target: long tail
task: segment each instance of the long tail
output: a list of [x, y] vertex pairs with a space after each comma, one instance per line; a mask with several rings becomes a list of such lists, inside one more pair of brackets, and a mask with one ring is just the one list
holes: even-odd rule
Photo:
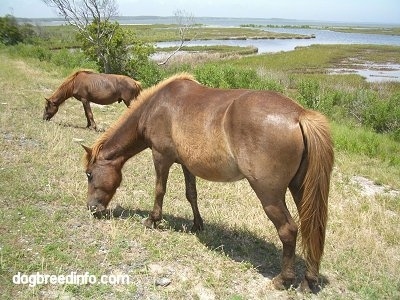
[[300, 122], [306, 146], [307, 159], [308, 165], [302, 186], [303, 194], [299, 207], [300, 226], [302, 245], [308, 268], [313, 274], [318, 274], [319, 270], [320, 261], [323, 254], [328, 211], [328, 198], [331, 172], [333, 167], [334, 158], [333, 147], [328, 121], [322, 114], [307, 109], [300, 117]]

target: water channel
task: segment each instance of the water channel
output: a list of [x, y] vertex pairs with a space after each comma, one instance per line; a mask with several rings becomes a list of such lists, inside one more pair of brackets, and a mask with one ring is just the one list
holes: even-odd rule
[[[266, 28], [267, 31], [282, 33], [300, 34], [308, 36], [315, 36], [315, 38], [305, 39], [258, 39], [236, 40], [193, 40], [184, 44], [187, 46], [201, 46], [220, 45], [241, 46], [243, 47], [252, 46], [257, 48], [259, 54], [268, 53], [274, 53], [284, 51], [291, 51], [298, 47], [305, 47], [314, 44], [361, 44], [384, 45], [389, 45], [400, 46], [400, 36], [377, 34], [347, 33], [318, 29], [276, 28]], [[400, 81], [400, 64], [377, 64], [371, 63], [367, 65], [365, 64], [353, 69], [332, 69], [331, 73], [356, 73], [364, 77], [369, 81]], [[159, 47], [176, 47], [180, 42], [161, 42], [156, 44]]]

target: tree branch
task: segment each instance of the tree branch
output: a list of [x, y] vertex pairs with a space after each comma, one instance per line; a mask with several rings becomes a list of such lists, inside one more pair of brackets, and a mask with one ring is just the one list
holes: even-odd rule
[[169, 60], [181, 50], [185, 43], [185, 42], [193, 40], [193, 39], [196, 35], [195, 34], [193, 38], [189, 40], [188, 40], [187, 36], [191, 29], [193, 28], [194, 24], [194, 19], [193, 15], [189, 14], [186, 12], [181, 10], [177, 10], [175, 13], [176, 21], [177, 19], [178, 30], [178, 34], [180, 41], [180, 43], [176, 49], [163, 61], [158, 63], [158, 65], [163, 65], [167, 64]]

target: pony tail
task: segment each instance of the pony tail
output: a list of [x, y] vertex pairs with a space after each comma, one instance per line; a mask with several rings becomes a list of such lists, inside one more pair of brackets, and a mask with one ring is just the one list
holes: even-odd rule
[[328, 211], [328, 198], [331, 172], [333, 167], [334, 158], [333, 147], [328, 121], [322, 114], [307, 109], [302, 115], [301, 113], [299, 120], [305, 142], [306, 148], [308, 166], [302, 186], [303, 194], [302, 198], [298, 206], [300, 221], [300, 228], [302, 245], [307, 264], [308, 269], [316, 275], [319, 271], [320, 261], [323, 254]]

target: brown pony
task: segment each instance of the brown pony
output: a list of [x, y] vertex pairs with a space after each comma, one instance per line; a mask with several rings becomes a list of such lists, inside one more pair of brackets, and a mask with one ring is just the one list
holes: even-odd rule
[[307, 269], [300, 287], [306, 291], [317, 288], [320, 262], [323, 252], [327, 219], [328, 194], [334, 154], [327, 119], [318, 112], [307, 110], [288, 98], [275, 92], [238, 89], [216, 89], [202, 86], [187, 74], [180, 74], [170, 78], [142, 92], [138, 98], [113, 126], [102, 135], [92, 148], [85, 147], [86, 174], [88, 179], [87, 207], [97, 216], [104, 211], [122, 180], [121, 169], [127, 160], [147, 148], [152, 150], [156, 176], [154, 209], [144, 223], [148, 226], [153, 226], [162, 219], [162, 206], [169, 170], [173, 163], [181, 164], [184, 172], [186, 188], [186, 196], [192, 207], [194, 218], [193, 230], [202, 230], [203, 222], [198, 209], [195, 175], [211, 181], [231, 182], [245, 178], [256, 193], [266, 214], [275, 226], [283, 246], [282, 271], [273, 281], [276, 288], [283, 289], [291, 285], [295, 278], [294, 265], [296, 241], [298, 227], [288, 211], [285, 201], [285, 193], [288, 187], [299, 211], [300, 229]]
[[122, 75], [97, 73], [86, 70], [80, 70], [70, 75], [46, 101], [43, 117], [44, 120], [50, 120], [57, 112], [60, 105], [68, 98], [73, 97], [82, 102], [87, 120], [87, 127], [96, 129], [96, 124], [94, 120], [90, 105], [90, 102], [103, 105], [111, 104], [117, 101], [119, 102], [123, 101], [128, 107], [132, 100], [138, 96], [142, 88], [140, 82], [136, 81], [130, 77]]

